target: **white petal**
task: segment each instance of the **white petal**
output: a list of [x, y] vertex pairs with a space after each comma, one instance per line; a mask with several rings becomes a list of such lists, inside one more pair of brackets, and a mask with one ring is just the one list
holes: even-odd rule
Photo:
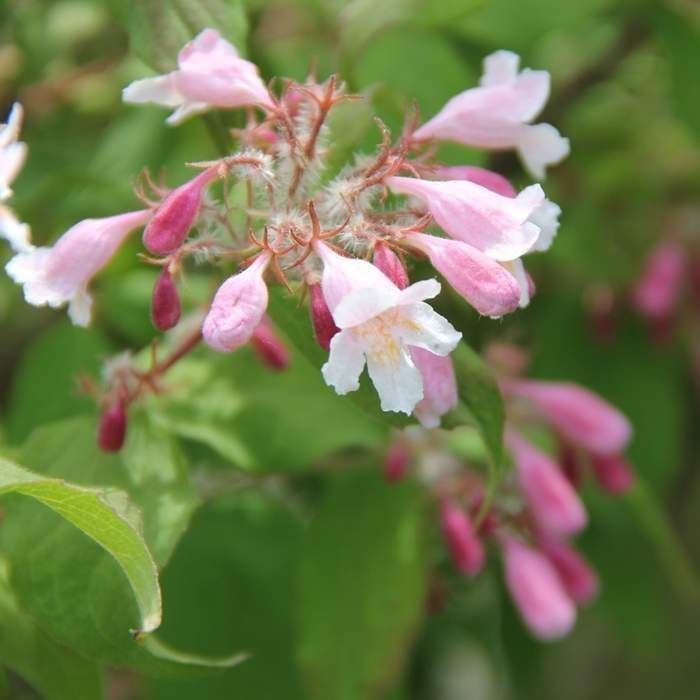
[[331, 339], [329, 359], [321, 369], [324, 379], [328, 385], [333, 387], [340, 396], [359, 389], [359, 379], [365, 364], [364, 346], [349, 329], [338, 333]]
[[3, 148], [18, 140], [23, 117], [23, 109], [21, 103], [14, 103], [6, 124], [0, 124], [0, 148]]
[[421, 375], [405, 348], [399, 348], [398, 352], [391, 362], [387, 362], [384, 354], [379, 358], [371, 354], [367, 354], [367, 364], [369, 374], [380, 398], [381, 407], [383, 411], [402, 412], [410, 416], [416, 405], [423, 399], [423, 384]]
[[524, 265], [521, 259], [516, 260], [503, 263], [504, 267], [510, 271], [517, 281], [520, 292], [519, 308], [524, 308], [528, 306], [530, 301], [530, 287]]
[[332, 312], [335, 323], [341, 329], [357, 326], [380, 314], [388, 309], [397, 305], [401, 292], [395, 287], [378, 289], [374, 287], [366, 287], [352, 290], [343, 297]]
[[417, 281], [405, 289], [401, 291], [397, 304], [400, 305], [406, 305], [434, 298], [441, 292], [441, 284], [435, 279]]
[[546, 200], [530, 215], [530, 221], [540, 228], [540, 234], [532, 250], [534, 251], [543, 252], [550, 248], [557, 233], [559, 226], [559, 217], [561, 214], [561, 210], [559, 206], [550, 200]]
[[9, 208], [4, 206], [0, 205], [0, 237], [6, 239], [15, 252], [27, 252], [31, 251], [33, 247], [30, 242], [31, 234], [30, 228], [28, 224], [20, 222]]
[[9, 187], [23, 166], [26, 158], [27, 148], [25, 143], [21, 142], [14, 142], [5, 147], [0, 150], [0, 190], [4, 190], [0, 194], [0, 200], [7, 199], [12, 193]]
[[178, 107], [166, 120], [166, 123], [171, 126], [176, 126], [192, 116], [203, 113], [211, 109], [211, 105], [203, 102], [187, 102]]
[[176, 107], [183, 103], [183, 96], [175, 89], [174, 73], [167, 74], [139, 80], [133, 82], [122, 90], [122, 98], [124, 102], [137, 104], [146, 103], [153, 103], [169, 107]]
[[437, 355], [445, 356], [454, 350], [462, 336], [447, 320], [432, 309], [427, 303], [417, 302], [406, 308], [404, 312], [409, 323], [397, 330], [404, 344], [421, 348]]
[[557, 129], [550, 124], [542, 123], [535, 125], [523, 125], [518, 140], [517, 149], [525, 167], [535, 179], [544, 179], [547, 166], [558, 163], [568, 155], [570, 150], [569, 140], [561, 136]]
[[506, 50], [500, 50], [491, 54], [484, 59], [484, 72], [480, 80], [480, 86], [492, 86], [511, 82], [515, 80], [517, 76], [520, 59], [518, 55], [513, 52]]
[[74, 325], [85, 327], [89, 325], [92, 313], [92, 298], [85, 288], [81, 288], [76, 293], [74, 297], [70, 300], [68, 308], [68, 314], [71, 321]]

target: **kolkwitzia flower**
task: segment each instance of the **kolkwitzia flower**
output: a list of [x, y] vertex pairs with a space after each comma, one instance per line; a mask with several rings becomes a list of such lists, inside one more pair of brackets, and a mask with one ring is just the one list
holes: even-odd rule
[[441, 356], [414, 346], [411, 350], [411, 356], [421, 375], [423, 381], [424, 393], [423, 399], [417, 404], [414, 410], [414, 414], [425, 428], [435, 428], [440, 426], [441, 417], [456, 407], [458, 402], [457, 386], [453, 362], [450, 356]]
[[59, 307], [67, 303], [69, 316], [75, 325], [87, 326], [91, 318], [92, 300], [87, 288], [93, 276], [107, 264], [131, 232], [145, 224], [151, 216], [150, 210], [140, 210], [105, 218], [84, 220], [73, 226], [57, 240], [53, 246], [34, 248], [26, 252], [19, 253], [6, 264], [7, 273], [16, 282], [23, 285], [25, 299], [28, 303], [38, 306], [48, 305], [52, 307]]
[[135, 81], [123, 90], [123, 100], [130, 103], [153, 103], [178, 109], [166, 119], [167, 124], [176, 125], [189, 117], [216, 108], [234, 108], [246, 106], [258, 106], [270, 109], [274, 108], [274, 103], [258, 72], [256, 65], [240, 57], [234, 46], [224, 39], [214, 29], [205, 29], [182, 49], [178, 57], [178, 69], [166, 74]]
[[518, 72], [519, 57], [510, 51], [497, 51], [484, 60], [484, 72], [479, 87], [466, 90], [450, 100], [439, 113], [416, 130], [412, 136], [417, 141], [431, 139], [448, 140], [472, 146], [493, 149], [516, 149], [529, 172], [540, 180], [545, 176], [546, 166], [560, 162], [569, 152], [569, 142], [552, 126], [545, 123], [531, 124], [543, 108], [549, 96], [550, 80], [547, 71], [535, 71], [528, 69]]

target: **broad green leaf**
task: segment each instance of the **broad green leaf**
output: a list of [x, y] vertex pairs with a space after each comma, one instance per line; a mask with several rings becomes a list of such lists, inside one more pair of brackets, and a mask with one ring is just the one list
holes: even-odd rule
[[325, 700], [363, 700], [377, 697], [394, 682], [401, 669], [421, 617], [426, 591], [427, 562], [423, 526], [425, 503], [423, 490], [413, 482], [387, 486], [376, 469], [339, 475], [331, 486], [312, 522], [302, 561], [299, 586], [300, 647], [299, 658], [310, 697]]
[[47, 700], [100, 700], [102, 696], [102, 680], [99, 668], [51, 639], [21, 610], [9, 585], [7, 563], [0, 559], [0, 664], [12, 670], [34, 687]]

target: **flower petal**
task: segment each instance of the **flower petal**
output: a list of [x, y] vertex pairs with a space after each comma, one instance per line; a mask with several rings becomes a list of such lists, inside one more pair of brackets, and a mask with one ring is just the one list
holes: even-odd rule
[[417, 302], [405, 308], [405, 314], [409, 323], [401, 326], [398, 332], [404, 344], [426, 350], [436, 355], [446, 356], [453, 351], [462, 337], [462, 333], [458, 332], [446, 319], [436, 312], [427, 304], [423, 302]]
[[321, 369], [324, 380], [329, 386], [333, 387], [340, 396], [359, 389], [360, 384], [359, 379], [365, 364], [364, 344], [349, 330], [344, 330], [334, 335], [331, 341], [328, 360]]
[[380, 398], [381, 409], [385, 411], [400, 412], [410, 415], [416, 406], [423, 398], [423, 384], [420, 372], [413, 362], [406, 348], [399, 347], [397, 352], [388, 362], [386, 354], [378, 355], [367, 353], [367, 364], [369, 374]]

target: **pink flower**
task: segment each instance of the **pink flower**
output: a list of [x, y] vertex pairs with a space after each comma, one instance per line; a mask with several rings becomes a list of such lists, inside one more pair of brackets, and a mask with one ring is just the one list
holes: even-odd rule
[[566, 591], [552, 563], [541, 553], [525, 545], [510, 536], [503, 541], [503, 550], [505, 561], [505, 578], [508, 589], [525, 623], [536, 637], [542, 640], [552, 640], [561, 638], [570, 632], [574, 625], [576, 617], [576, 607]]
[[610, 493], [615, 495], [623, 493], [630, 489], [634, 482], [634, 474], [631, 466], [622, 456], [616, 455], [593, 455], [591, 462], [593, 471], [600, 486]]
[[269, 317], [265, 314], [253, 333], [251, 339], [251, 343], [254, 350], [263, 362], [270, 368], [276, 371], [280, 371], [286, 369], [290, 363], [290, 356], [287, 348], [275, 330]]
[[494, 261], [472, 246], [462, 242], [419, 233], [411, 233], [404, 238], [402, 242], [425, 253], [436, 270], [442, 274], [450, 285], [461, 295], [481, 314], [493, 317], [499, 317], [516, 309], [519, 303], [520, 292], [517, 280], [505, 267]]
[[519, 56], [508, 51], [498, 51], [485, 58], [484, 71], [479, 87], [467, 90], [452, 98], [437, 115], [417, 129], [412, 136], [417, 141], [432, 139], [453, 141], [467, 145], [492, 149], [516, 149], [529, 172], [538, 179], [544, 178], [546, 166], [560, 162], [569, 152], [569, 143], [553, 126], [544, 123], [530, 124], [541, 111], [549, 95], [550, 80], [548, 72], [525, 69], [518, 74]]
[[194, 223], [200, 208], [204, 190], [217, 175], [216, 168], [210, 168], [171, 192], [158, 207], [153, 217], [144, 231], [143, 241], [146, 248], [154, 254], [165, 255], [176, 251], [183, 243]]
[[328, 351], [330, 347], [331, 338], [340, 330], [336, 326], [323, 294], [320, 284], [309, 284], [310, 302], [310, 313], [316, 339], [321, 348]]
[[414, 346], [411, 350], [411, 356], [422, 377], [424, 398], [415, 406], [414, 414], [425, 428], [434, 428], [439, 426], [443, 415], [455, 408], [458, 402], [457, 386], [452, 359], [448, 356], [440, 356]]
[[108, 263], [131, 231], [145, 224], [151, 216], [150, 210], [141, 210], [101, 219], [89, 219], [79, 222], [62, 235], [52, 247], [41, 247], [17, 254], [5, 267], [9, 275], [15, 282], [23, 285], [25, 298], [28, 303], [39, 306], [59, 307], [68, 302], [68, 314], [75, 325], [87, 326], [91, 317], [92, 299], [86, 289], [93, 276]]
[[578, 495], [556, 463], [551, 460], [549, 456], [537, 449], [512, 430], [506, 433], [506, 443], [512, 452], [517, 471], [518, 481], [534, 518], [543, 531], [555, 535], [569, 535], [581, 530], [585, 526], [587, 519], [585, 510]]
[[467, 180], [433, 181], [414, 178], [392, 176], [386, 179], [386, 183], [393, 191], [418, 197], [425, 202], [429, 210], [441, 228], [453, 238], [460, 240], [478, 249], [491, 259], [499, 261], [514, 261], [532, 249], [541, 234], [541, 228], [529, 219], [545, 200], [544, 192], [539, 185], [531, 185], [519, 193], [515, 198], [503, 196]]
[[410, 283], [407, 271], [401, 259], [386, 245], [382, 243], [378, 243], [375, 247], [373, 259], [374, 265], [378, 268], [400, 289], [405, 289]]
[[508, 179], [496, 172], [486, 169], [474, 166], [442, 166], [436, 170], [437, 176], [443, 180], [467, 180], [486, 188], [505, 197], [513, 198], [517, 196], [517, 191], [509, 181]]
[[570, 598], [578, 604], [585, 604], [597, 596], [599, 588], [599, 582], [596, 574], [582, 556], [573, 548], [564, 542], [549, 539], [545, 539], [540, 545], [541, 550], [554, 566]]
[[391, 443], [385, 456], [384, 465], [384, 474], [387, 480], [391, 482], [397, 481], [403, 478], [407, 473], [411, 458], [411, 454], [406, 440], [400, 438], [395, 440]]
[[263, 276], [271, 257], [271, 253], [265, 252], [257, 257], [249, 267], [226, 280], [217, 291], [204, 321], [202, 331], [204, 339], [211, 348], [223, 352], [235, 350], [248, 342], [263, 318], [268, 302], [268, 291]]
[[259, 106], [270, 109], [274, 108], [274, 102], [259, 76], [257, 67], [252, 63], [240, 57], [236, 49], [213, 29], [205, 29], [181, 50], [178, 57], [178, 69], [170, 73], [133, 82], [123, 90], [123, 100], [132, 103], [146, 103], [150, 102], [178, 109], [165, 121], [173, 126], [191, 116], [215, 108], [234, 108], [246, 106]]
[[648, 258], [642, 274], [632, 295], [632, 301], [639, 313], [651, 320], [662, 320], [671, 316], [678, 302], [683, 282], [685, 266], [685, 252], [679, 242], [675, 240], [666, 240], [657, 245]]
[[176, 326], [180, 319], [181, 315], [181, 303], [177, 288], [171, 274], [166, 266], [159, 276], [154, 287], [151, 304], [151, 313], [153, 322], [156, 328], [161, 331], [166, 331]]
[[441, 505], [441, 524], [443, 535], [447, 543], [453, 563], [461, 572], [468, 576], [473, 576], [481, 570], [484, 564], [485, 556], [483, 545], [476, 535], [471, 521], [466, 513], [452, 502], [445, 499]]
[[620, 453], [625, 448], [631, 437], [632, 431], [629, 421], [620, 411], [594, 393], [573, 383], [529, 380], [512, 380], [503, 383], [502, 387], [507, 394], [525, 399], [531, 402], [545, 419], [566, 439], [578, 446], [596, 455], [612, 455]]
[[434, 280], [420, 281], [400, 291], [378, 268], [366, 261], [346, 258], [334, 252], [318, 240], [313, 247], [323, 262], [322, 290], [339, 331], [331, 341], [329, 358], [322, 371], [325, 381], [341, 395], [359, 389], [359, 378], [366, 364], [371, 379], [380, 397], [382, 410], [411, 413], [424, 396], [422, 377], [411, 356], [410, 348], [418, 347], [438, 355], [448, 355], [462, 336], [448, 322], [423, 301], [438, 294], [441, 286]]

